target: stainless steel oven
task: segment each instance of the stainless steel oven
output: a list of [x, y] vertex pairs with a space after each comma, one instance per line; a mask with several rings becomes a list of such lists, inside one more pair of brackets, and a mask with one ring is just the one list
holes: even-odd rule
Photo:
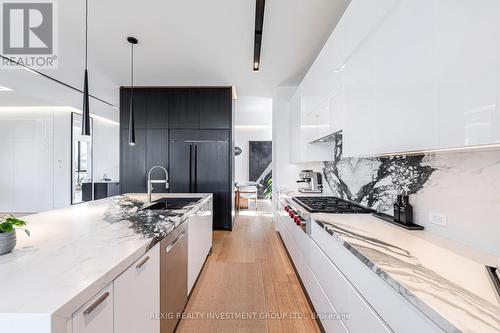
[[295, 224], [308, 234], [312, 233], [311, 232], [311, 227], [310, 223], [311, 215], [308, 211], [295, 202], [290, 198], [288, 198], [283, 201], [283, 213], [287, 213], [290, 219], [290, 223], [294, 223]]
[[307, 234], [311, 234], [311, 214], [316, 213], [345, 214], [369, 214], [374, 212], [374, 210], [363, 206], [355, 202], [352, 202], [341, 198], [329, 196], [296, 196], [294, 197], [288, 197], [284, 200], [283, 207], [284, 213], [288, 214], [292, 222], [301, 227]]

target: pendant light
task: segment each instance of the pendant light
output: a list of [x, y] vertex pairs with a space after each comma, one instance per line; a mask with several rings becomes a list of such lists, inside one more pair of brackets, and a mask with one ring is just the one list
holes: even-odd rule
[[128, 37], [127, 40], [131, 45], [131, 89], [130, 93], [129, 126], [128, 141], [129, 145], [135, 145], [135, 128], [134, 107], [134, 102], [133, 98], [134, 88], [134, 47], [138, 42], [137, 38], [132, 37]]
[[83, 102], [82, 115], [81, 134], [84, 136], [91, 136], [90, 129], [90, 122], [89, 99], [88, 74], [88, 0], [86, 0], [85, 7], [85, 62], [84, 81]]

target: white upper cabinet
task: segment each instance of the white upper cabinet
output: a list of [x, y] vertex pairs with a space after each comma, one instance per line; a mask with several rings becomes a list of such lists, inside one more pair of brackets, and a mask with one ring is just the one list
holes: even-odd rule
[[331, 145], [323, 144], [311, 144], [310, 142], [322, 137], [330, 133], [329, 128], [330, 120], [328, 100], [318, 105], [313, 109], [308, 109], [303, 107], [301, 89], [297, 91], [290, 101], [290, 136], [289, 138], [290, 146], [294, 148], [290, 151], [290, 161], [294, 163], [320, 161], [330, 160], [333, 156], [333, 150]]
[[436, 84], [439, 90], [439, 142], [441, 147], [452, 147], [500, 143], [500, 112], [499, 108], [500, 90], [500, 2], [493, 0], [465, 0], [461, 1], [445, 0], [431, 2], [433, 6], [436, 31], [434, 52], [436, 56], [437, 68], [437, 80]]
[[[426, 1], [404, 0], [391, 3], [385, 7], [385, 13], [379, 16], [377, 21], [346, 62], [343, 69], [345, 89], [346, 121], [344, 136], [344, 155], [373, 155], [385, 153], [438, 148], [438, 95], [435, 71], [436, 66], [433, 49], [434, 39], [434, 26], [428, 21], [434, 21], [434, 12], [431, 7], [421, 4]], [[353, 12], [354, 22], [363, 19], [368, 11], [364, 11], [359, 18]], [[369, 1], [359, 1], [363, 3], [374, 3]]]
[[342, 129], [344, 133], [344, 156], [370, 155], [500, 143], [500, 2], [495, 0], [378, 0], [352, 0], [342, 18], [298, 88], [299, 110], [295, 128], [301, 133], [302, 161], [312, 160], [303, 141], [311, 141]]

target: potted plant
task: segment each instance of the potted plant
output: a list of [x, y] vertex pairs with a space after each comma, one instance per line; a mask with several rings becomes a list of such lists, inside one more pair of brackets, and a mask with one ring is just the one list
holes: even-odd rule
[[10, 215], [0, 220], [0, 255], [2, 255], [11, 252], [15, 248], [16, 244], [16, 229], [20, 229], [24, 231], [30, 237], [30, 231], [24, 228], [23, 228], [28, 223], [20, 219], [15, 218], [14, 216]]
[[272, 178], [269, 178], [267, 181], [267, 186], [265, 190], [264, 189], [264, 194], [267, 200], [268, 199], [272, 199]]

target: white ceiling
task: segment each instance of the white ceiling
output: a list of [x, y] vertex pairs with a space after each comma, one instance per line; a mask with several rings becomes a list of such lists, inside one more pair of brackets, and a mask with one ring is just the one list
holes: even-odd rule
[[[239, 98], [251, 96], [271, 97], [277, 85], [294, 85], [298, 84], [342, 15], [349, 0], [270, 0], [266, 2], [261, 68], [259, 73], [252, 73], [253, 39], [255, 0], [89, 0], [89, 65], [91, 93], [115, 105], [119, 104], [119, 86], [130, 84], [130, 48], [125, 38], [130, 35], [139, 38], [139, 44], [136, 48], [136, 86], [197, 86], [212, 85], [236, 86]], [[59, 67], [55, 70], [44, 70], [45, 73], [81, 89], [83, 80], [84, 52], [84, 0], [65, 0], [58, 1], [59, 19]], [[13, 84], [0, 76], [0, 86], [9, 86]], [[27, 91], [19, 96], [31, 94]]]
[[238, 130], [238, 126], [263, 126], [272, 127], [272, 98], [260, 97], [239, 97], [235, 104], [235, 124]]

